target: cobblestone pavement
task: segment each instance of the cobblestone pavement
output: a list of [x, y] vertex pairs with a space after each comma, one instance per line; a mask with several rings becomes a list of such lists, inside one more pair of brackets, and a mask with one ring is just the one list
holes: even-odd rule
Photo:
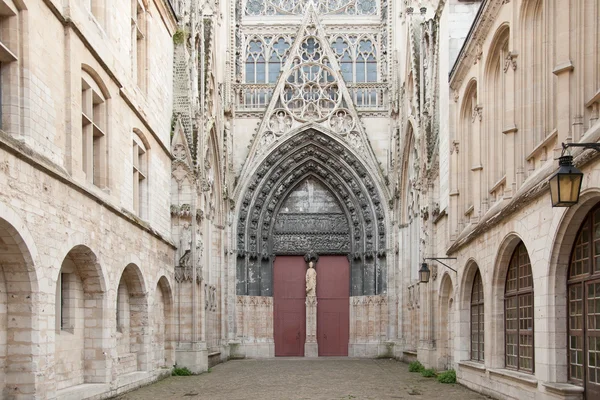
[[278, 359], [263, 360], [235, 360], [212, 367], [211, 372], [191, 377], [171, 377], [154, 384], [120, 396], [118, 400], [131, 400], [152, 399], [156, 400], [189, 399], [232, 400], [255, 399], [265, 400], [296, 399], [324, 400], [403, 399], [421, 400], [432, 399], [455, 400], [478, 400], [487, 398], [458, 385], [442, 384], [433, 378], [425, 378], [417, 373], [408, 373], [408, 364], [386, 359], [351, 359], [347, 358], [325, 359]]

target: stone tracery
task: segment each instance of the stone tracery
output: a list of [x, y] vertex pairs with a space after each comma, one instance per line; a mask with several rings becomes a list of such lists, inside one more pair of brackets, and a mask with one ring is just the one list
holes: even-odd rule
[[[246, 0], [245, 5], [245, 15], [249, 16], [270, 15], [303, 15], [307, 10], [310, 0]], [[325, 1], [316, 1], [317, 10], [321, 14], [365, 15], [376, 15], [378, 11], [377, 0], [329, 0]]]
[[[351, 260], [352, 292], [356, 295], [381, 293], [385, 291], [385, 270], [386, 238], [383, 205], [373, 181], [360, 161], [343, 146], [324, 134], [313, 130], [309, 130], [295, 136], [277, 148], [261, 165], [255, 173], [241, 200], [242, 204], [238, 214], [237, 233], [238, 265], [238, 294], [271, 295], [270, 279], [272, 257], [276, 254], [293, 254], [311, 251], [347, 254]], [[282, 203], [298, 184], [311, 176], [322, 182], [337, 199], [342, 211], [341, 219], [332, 215], [332, 224], [338, 228], [320, 233], [321, 239], [315, 242], [314, 235], [304, 232], [293, 232], [294, 240], [281, 242], [276, 240], [275, 223]], [[253, 286], [252, 277], [260, 276], [260, 283]], [[348, 223], [347, 230], [342, 227]]]

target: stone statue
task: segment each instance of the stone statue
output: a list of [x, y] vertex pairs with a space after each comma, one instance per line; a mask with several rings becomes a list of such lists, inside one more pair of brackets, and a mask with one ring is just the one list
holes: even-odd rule
[[316, 278], [317, 274], [315, 269], [314, 268], [314, 263], [315, 262], [311, 261], [309, 263], [309, 267], [306, 274], [306, 293], [307, 297], [312, 296], [316, 296]]

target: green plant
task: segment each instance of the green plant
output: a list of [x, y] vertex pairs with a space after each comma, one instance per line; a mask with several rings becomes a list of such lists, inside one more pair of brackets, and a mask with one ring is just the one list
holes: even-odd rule
[[436, 375], [436, 373], [434, 369], [424, 369], [421, 373], [423, 377], [435, 377]]
[[409, 372], [421, 372], [425, 369], [423, 365], [418, 361], [414, 361], [409, 363]]
[[175, 45], [183, 44], [187, 36], [185, 31], [181, 29], [179, 29], [174, 33], [173, 37], [173, 41]]
[[172, 374], [172, 376], [191, 376], [192, 374], [192, 372], [186, 367], [179, 367], [175, 366], [173, 369]]
[[442, 383], [456, 383], [456, 374], [455, 370], [451, 369], [446, 371], [439, 374], [437, 378], [438, 381]]

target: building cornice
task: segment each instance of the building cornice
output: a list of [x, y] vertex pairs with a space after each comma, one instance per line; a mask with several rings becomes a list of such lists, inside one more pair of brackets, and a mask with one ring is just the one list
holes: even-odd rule
[[471, 67], [479, 61], [482, 55], [483, 44], [500, 10], [504, 3], [502, 0], [483, 0], [469, 32], [466, 38], [449, 75], [449, 82], [451, 89], [458, 90]]
[[177, 18], [171, 5], [168, 0], [153, 0], [164, 24], [168, 31], [171, 37], [176, 32], [177, 26]]
[[[524, 209], [530, 204], [542, 196], [548, 196], [548, 203], [551, 203], [548, 195], [549, 189], [549, 178], [557, 171], [557, 166], [555, 162], [548, 162], [535, 171], [534, 175], [530, 177], [510, 200], [504, 200], [497, 209], [492, 208], [477, 224], [467, 227], [458, 237], [446, 251], [446, 255], [452, 255], [473, 241], [499, 224], [506, 222], [510, 216]], [[599, 158], [597, 152], [589, 151], [580, 148], [576, 148], [571, 152], [574, 157], [574, 163], [578, 168], [583, 169], [589, 165], [598, 162]], [[582, 137], [581, 142], [598, 142], [600, 139], [600, 123], [598, 123], [587, 133]]]
[[[126, 103], [134, 113], [138, 117], [166, 155], [172, 158], [168, 145], [159, 136], [148, 119], [143, 107], [138, 104], [134, 99], [135, 97], [118, 76], [116, 72], [109, 66], [85, 35], [77, 24], [69, 16], [65, 16], [57, 7], [52, 0], [44, 0], [44, 2], [55, 16], [66, 28], [70, 28], [81, 41], [85, 47], [107, 75], [118, 88], [120, 96], [124, 99]], [[154, 0], [158, 2], [167, 1], [165, 0]], [[175, 33], [169, 30], [171, 36]]]
[[68, 174], [64, 168], [51, 161], [45, 157], [37, 153], [24, 143], [14, 138], [6, 132], [0, 130], [0, 148], [10, 154], [27, 163], [36, 169], [59, 181], [67, 186], [92, 200], [117, 216], [149, 234], [171, 248], [176, 249], [175, 243], [171, 240], [152, 228], [150, 224], [140, 219], [132, 213], [127, 210], [115, 206], [72, 179]]

